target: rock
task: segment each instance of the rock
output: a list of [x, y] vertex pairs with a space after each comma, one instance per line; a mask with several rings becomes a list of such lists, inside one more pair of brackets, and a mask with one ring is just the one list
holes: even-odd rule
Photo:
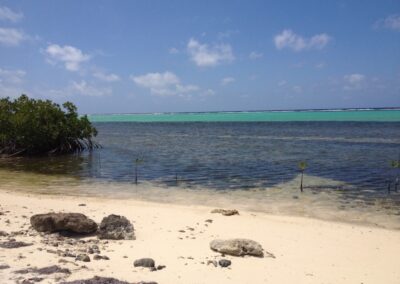
[[235, 209], [215, 209], [210, 212], [212, 213], [219, 213], [225, 216], [239, 215], [238, 214], [240, 213]]
[[101, 239], [106, 239], [121, 240], [119, 239], [131, 240], [135, 239], [134, 232], [134, 227], [128, 219], [123, 216], [116, 215], [112, 214], [104, 218], [101, 222], [98, 233], [98, 237]]
[[4, 231], [0, 231], [0, 237], [3, 237], [8, 236], [8, 233]]
[[210, 244], [210, 248], [215, 251], [225, 254], [236, 256], [253, 255], [251, 256], [263, 257], [264, 254], [262, 246], [258, 243], [252, 240], [246, 239], [237, 239], [221, 240], [215, 239]]
[[130, 283], [125, 281], [121, 281], [114, 278], [110, 278], [94, 276], [93, 278], [84, 280], [78, 280], [66, 282], [61, 282], [61, 284], [132, 284]]
[[50, 233], [55, 232], [67, 232], [79, 234], [90, 234], [96, 232], [98, 226], [95, 222], [87, 217], [83, 214], [79, 213], [48, 213], [46, 214], [41, 214], [33, 215], [30, 219], [31, 224], [34, 229], [40, 232], [46, 232]]
[[134, 267], [146, 267], [148, 268], [155, 267], [155, 261], [153, 259], [149, 258], [141, 258], [143, 259], [138, 259], [134, 261]]
[[206, 219], [205, 222], [208, 223], [212, 223], [214, 221], [211, 219]]
[[219, 260], [218, 264], [222, 267], [227, 267], [231, 265], [231, 261], [226, 259], [223, 259]]
[[0, 270], [6, 269], [10, 268], [10, 266], [6, 264], [1, 264], [0, 266]]
[[155, 268], [158, 270], [161, 270], [167, 267], [164, 265], [159, 265]]
[[213, 267], [217, 267], [218, 265], [216, 261], [208, 260], [207, 263], [207, 265], [211, 264], [215, 266]]
[[96, 276], [92, 278], [84, 280], [78, 280], [66, 282], [62, 282], [59, 284], [157, 284], [157, 282], [142, 282], [130, 283], [125, 281], [121, 281], [117, 279], [113, 278], [103, 277]]
[[33, 244], [31, 243], [27, 243], [19, 241], [15, 241], [13, 238], [12, 240], [8, 240], [10, 241], [0, 243], [0, 248], [5, 248], [10, 249], [23, 247], [30, 246]]
[[94, 255], [93, 259], [96, 260], [109, 260], [109, 257], [108, 256], [104, 256], [96, 254], [97, 255]]
[[90, 262], [90, 257], [86, 254], [81, 254], [77, 255], [75, 260], [80, 261], [86, 262]]
[[71, 271], [67, 268], [62, 268], [56, 265], [54, 265], [50, 266], [41, 268], [33, 268], [23, 269], [15, 271], [15, 273], [20, 274], [24, 274], [33, 273], [43, 275], [48, 275], [56, 273], [71, 274]]

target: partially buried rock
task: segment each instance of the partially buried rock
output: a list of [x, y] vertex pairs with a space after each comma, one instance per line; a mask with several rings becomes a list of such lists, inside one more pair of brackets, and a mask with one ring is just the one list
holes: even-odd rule
[[131, 240], [135, 239], [134, 232], [134, 227], [128, 219], [123, 216], [116, 215], [112, 214], [104, 218], [100, 224], [98, 234], [99, 239], [108, 239], [119, 240], [123, 239], [127, 240]]
[[235, 239], [221, 240], [215, 239], [210, 244], [210, 248], [215, 251], [225, 254], [236, 256], [241, 256], [248, 255], [260, 257], [264, 255], [262, 246], [258, 243], [252, 240], [246, 239]]
[[4, 231], [1, 231], [0, 229], [0, 237], [8, 236], [8, 233]]
[[7, 269], [11, 268], [10, 267], [9, 265], [5, 264], [0, 264], [0, 270]]
[[124, 281], [121, 281], [117, 279], [113, 278], [103, 277], [96, 276], [90, 279], [80, 280], [71, 281], [67, 282], [62, 282], [59, 284], [158, 284], [155, 282], [142, 282], [132, 283]]
[[109, 260], [109, 257], [104, 255], [104, 256], [97, 254], [93, 256], [93, 259], [96, 260]]
[[225, 216], [239, 215], [238, 214], [240, 213], [235, 209], [215, 209], [210, 212], [212, 213], [219, 213]]
[[92, 220], [83, 214], [79, 213], [48, 213], [46, 214], [41, 214], [33, 215], [30, 219], [31, 224], [34, 229], [40, 232], [50, 232], [48, 233], [64, 231], [79, 234], [90, 234], [96, 232], [97, 228], [97, 224]]
[[138, 259], [134, 261], [134, 266], [137, 267], [145, 267], [150, 268], [155, 267], [155, 261], [153, 259], [149, 258], [141, 258], [143, 259]]
[[222, 267], [227, 267], [231, 265], [231, 261], [226, 259], [223, 259], [219, 260], [218, 264]]
[[80, 255], [76, 256], [76, 259], [77, 261], [90, 262], [90, 257], [88, 255], [84, 254], [78, 254]]
[[33, 245], [31, 244], [33, 243], [28, 243], [20, 241], [11, 240], [9, 241], [0, 243], [0, 248], [12, 249], [17, 248], [29, 246]]

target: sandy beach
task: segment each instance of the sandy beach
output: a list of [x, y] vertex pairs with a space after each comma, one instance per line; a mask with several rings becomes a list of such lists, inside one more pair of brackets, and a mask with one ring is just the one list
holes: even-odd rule
[[[0, 194], [0, 229], [10, 235], [0, 237], [1, 243], [13, 238], [33, 245], [17, 248], [0, 248], [0, 283], [21, 283], [26, 279], [45, 278], [39, 283], [55, 283], [98, 276], [111, 277], [130, 282], [151, 281], [159, 283], [374, 283], [399, 283], [400, 277], [399, 263], [400, 259], [400, 231], [296, 217], [277, 216], [241, 211], [239, 215], [227, 216], [210, 213], [213, 208], [197, 206], [187, 206], [153, 203], [131, 200], [118, 200], [87, 197], [36, 195], [25, 193], [16, 193], [2, 190]], [[98, 223], [107, 215], [114, 214], [126, 216], [134, 225], [136, 240], [97, 240], [96, 236], [80, 238], [72, 245], [67, 242], [68, 238], [60, 238], [58, 234], [40, 234], [31, 228], [29, 218], [34, 214], [52, 212], [76, 212], [84, 214]], [[244, 257], [224, 256], [211, 250], [209, 244], [214, 239], [228, 239], [230, 238], [249, 238], [261, 244], [266, 253], [263, 258], [248, 256]], [[57, 251], [84, 251], [94, 242], [99, 248], [102, 255], [106, 255], [110, 260], [94, 260], [92, 254], [90, 262], [77, 261], [73, 258], [60, 256]], [[62, 268], [68, 268], [71, 273], [57, 273], [46, 275], [39, 275], [33, 271], [23, 274], [14, 273], [21, 269], [46, 267], [56, 265]], [[134, 260], [145, 257], [153, 258], [157, 265], [166, 265], [164, 269], [156, 271], [133, 266]], [[208, 261], [227, 259], [232, 261], [231, 267], [216, 267]]]

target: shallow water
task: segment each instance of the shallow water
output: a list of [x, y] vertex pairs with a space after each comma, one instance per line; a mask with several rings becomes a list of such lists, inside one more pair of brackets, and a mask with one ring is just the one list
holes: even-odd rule
[[[95, 124], [100, 133], [96, 140], [105, 147], [100, 150], [69, 156], [38, 158], [23, 158], [0, 161], [1, 188], [25, 190], [46, 193], [110, 196], [117, 198], [133, 198], [161, 202], [233, 207], [277, 214], [300, 215], [332, 220], [373, 224], [390, 228], [400, 228], [400, 192], [395, 192], [393, 184], [389, 195], [387, 189], [388, 181], [393, 181], [398, 173], [390, 167], [390, 161], [397, 158], [400, 151], [400, 122], [265, 122], [153, 123], [114, 122]], [[299, 172], [296, 164], [304, 159], [309, 164], [304, 179], [304, 194], [299, 191]], [[139, 156], [145, 160], [139, 167], [139, 185], [134, 184], [134, 161]]]

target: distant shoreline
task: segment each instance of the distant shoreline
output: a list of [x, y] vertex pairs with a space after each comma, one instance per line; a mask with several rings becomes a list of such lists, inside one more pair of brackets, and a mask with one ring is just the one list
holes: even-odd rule
[[212, 112], [176, 112], [154, 113], [140, 113], [130, 114], [126, 113], [116, 114], [97, 114], [87, 115], [92, 122], [275, 122], [317, 121], [344, 121], [349, 122], [353, 121], [381, 122], [400, 122], [400, 108], [366, 108], [352, 109], [321, 109], [299, 110], [280, 110], [258, 111], [234, 111]]

